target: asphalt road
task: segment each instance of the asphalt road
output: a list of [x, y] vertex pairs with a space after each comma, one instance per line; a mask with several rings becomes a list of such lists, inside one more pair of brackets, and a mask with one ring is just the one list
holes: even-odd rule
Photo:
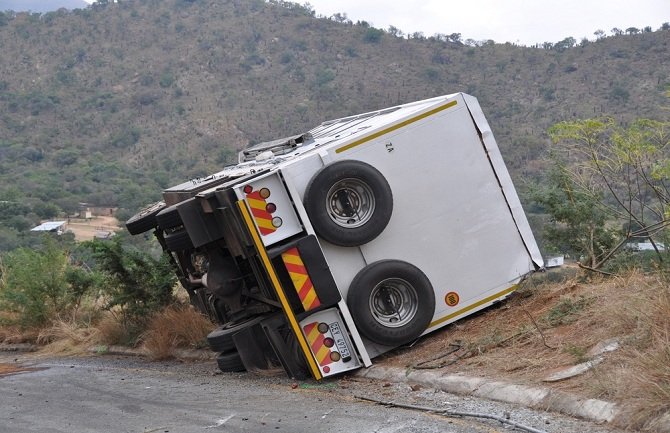
[[[382, 406], [359, 400], [355, 396], [362, 395], [388, 401], [392, 400], [432, 406], [453, 404], [459, 397], [427, 390], [413, 390], [408, 387], [351, 378], [342, 378], [321, 383], [292, 381], [284, 376], [262, 377], [245, 373], [235, 374], [217, 373], [213, 362], [182, 363], [176, 362], [151, 363], [137, 358], [96, 357], [60, 359], [28, 358], [15, 360], [16, 355], [0, 354], [0, 364], [30, 366], [36, 369], [0, 377], [0, 433], [41, 433], [130, 432], [134, 433], [167, 432], [345, 432], [419, 432], [464, 433], [516, 431], [497, 422], [465, 418], [447, 418], [422, 412]], [[550, 432], [596, 431], [591, 426], [541, 413], [529, 412], [524, 415], [530, 424]], [[466, 399], [465, 403], [489, 412], [517, 411]]]
[[92, 359], [46, 360], [33, 366], [41, 369], [0, 377], [0, 431], [9, 433], [138, 432], [202, 432], [207, 430], [233, 432], [461, 432], [473, 430], [449, 429], [449, 421], [412, 411], [392, 409], [356, 401], [345, 396], [328, 392], [329, 388], [314, 383], [293, 389], [292, 384], [283, 379], [254, 377], [250, 375], [215, 374], [211, 364], [147, 363], [132, 359]]

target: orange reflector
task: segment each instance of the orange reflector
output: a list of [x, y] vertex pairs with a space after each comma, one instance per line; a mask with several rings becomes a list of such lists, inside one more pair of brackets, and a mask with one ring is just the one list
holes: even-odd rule
[[334, 362], [336, 362], [340, 360], [341, 359], [341, 355], [337, 352], [331, 352], [330, 355], [330, 359]]

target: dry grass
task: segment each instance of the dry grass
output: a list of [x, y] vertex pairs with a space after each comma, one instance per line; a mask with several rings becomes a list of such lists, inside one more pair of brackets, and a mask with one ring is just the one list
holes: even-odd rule
[[121, 315], [111, 310], [98, 314], [95, 321], [90, 317], [85, 320], [75, 318], [54, 320], [49, 326], [39, 329], [21, 329], [15, 326], [0, 326], [0, 343], [12, 344], [30, 342], [43, 346], [41, 352], [51, 354], [74, 355], [87, 353], [91, 347], [98, 345], [141, 345], [142, 349], [153, 359], [164, 359], [175, 357], [175, 349], [206, 347], [206, 336], [214, 327], [211, 321], [187, 304], [169, 306], [153, 316], [145, 330], [137, 340], [137, 329], [128, 329], [121, 319]]
[[40, 331], [36, 342], [44, 346], [42, 353], [56, 353], [66, 355], [80, 355], [88, 352], [91, 345], [99, 342], [99, 334], [98, 329], [87, 324], [83, 324], [76, 321], [60, 320], [55, 320], [50, 327], [45, 328]]
[[628, 400], [628, 404], [624, 405], [620, 423], [629, 428], [655, 430], [654, 422], [657, 417], [670, 412], [670, 288], [663, 281], [659, 281], [640, 294], [647, 302], [639, 303], [638, 308], [628, 313], [628, 319], [637, 323], [635, 336], [623, 354], [628, 366], [623, 373], [622, 385], [618, 390], [618, 400]]
[[[624, 277], [585, 279], [583, 275], [560, 282], [529, 281], [514, 295], [501, 305], [464, 319], [430, 335], [409, 350], [396, 351], [386, 357], [389, 363], [411, 368], [419, 362], [441, 354], [446, 356], [422, 367], [438, 367], [447, 374], [462, 373], [507, 380], [530, 385], [548, 386], [591, 398], [600, 398], [620, 403], [622, 411], [616, 423], [623, 427], [653, 431], [652, 420], [661, 414], [670, 412], [670, 290], [667, 283], [658, 277], [632, 272]], [[590, 359], [588, 351], [598, 343], [615, 338], [620, 344], [620, 349], [606, 354], [604, 362], [585, 374], [555, 383], [548, 383], [543, 380], [553, 372]], [[445, 355], [453, 349], [453, 343], [462, 348], [453, 354]]]
[[175, 356], [175, 348], [200, 348], [206, 344], [206, 336], [212, 330], [214, 326], [209, 319], [198, 312], [188, 304], [183, 306], [171, 306], [154, 315], [141, 339], [143, 348], [151, 358], [157, 360], [170, 358]]
[[40, 330], [22, 330], [20, 327], [11, 325], [4, 325], [0, 327], [0, 343], [7, 344], [34, 343], [38, 336]]
[[107, 311], [96, 324], [95, 326], [98, 332], [98, 344], [109, 345], [115, 345], [120, 344], [126, 340], [127, 331], [119, 317], [111, 312]]

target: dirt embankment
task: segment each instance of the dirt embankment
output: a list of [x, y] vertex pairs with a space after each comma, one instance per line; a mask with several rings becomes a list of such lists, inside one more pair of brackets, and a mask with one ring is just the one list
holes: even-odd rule
[[648, 422], [670, 411], [670, 288], [666, 279], [659, 275], [645, 275], [633, 272], [625, 276], [605, 278], [575, 274], [566, 277], [551, 273], [541, 274], [525, 282], [519, 290], [501, 304], [455, 323], [427, 336], [409, 349], [395, 350], [385, 357], [385, 361], [400, 367], [416, 369], [436, 369], [447, 374], [461, 373], [534, 386], [550, 387], [586, 397], [614, 401], [623, 409], [618, 424], [623, 427], [646, 430]]

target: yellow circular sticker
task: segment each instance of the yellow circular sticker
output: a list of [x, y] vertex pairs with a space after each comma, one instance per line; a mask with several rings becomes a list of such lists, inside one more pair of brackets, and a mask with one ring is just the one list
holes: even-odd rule
[[452, 307], [457, 305], [458, 304], [460, 299], [458, 294], [455, 292], [450, 292], [445, 295], [445, 302], [448, 306]]

